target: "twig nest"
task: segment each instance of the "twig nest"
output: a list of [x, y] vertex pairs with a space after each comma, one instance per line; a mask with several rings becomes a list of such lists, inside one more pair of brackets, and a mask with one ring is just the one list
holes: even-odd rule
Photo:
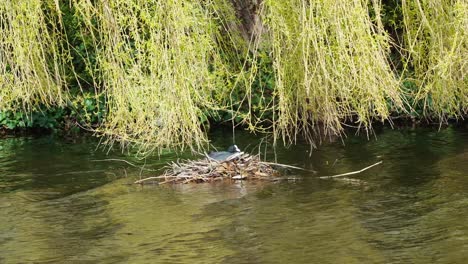
[[238, 152], [223, 161], [217, 161], [207, 156], [205, 159], [197, 160], [193, 161], [189, 160], [181, 162], [172, 162], [163, 175], [155, 177], [151, 177], [134, 182], [137, 183], [143, 183], [149, 181], [156, 181], [160, 184], [171, 183], [189, 183], [193, 182], [198, 183], [209, 182], [221, 180], [274, 180], [279, 176], [279, 172], [270, 165], [261, 161], [258, 155], [250, 155], [243, 152]]

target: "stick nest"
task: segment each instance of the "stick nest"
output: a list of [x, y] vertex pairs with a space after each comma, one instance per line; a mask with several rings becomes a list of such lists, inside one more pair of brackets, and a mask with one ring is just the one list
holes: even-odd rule
[[278, 178], [279, 172], [271, 166], [271, 163], [261, 162], [259, 155], [252, 155], [242, 152], [235, 154], [223, 161], [214, 160], [208, 157], [204, 159], [194, 161], [190, 160], [179, 162], [173, 162], [167, 166], [167, 169], [163, 175], [159, 176], [142, 179], [135, 182], [141, 184], [147, 182], [155, 182], [159, 184], [176, 183], [200, 183], [227, 180], [274, 180]]

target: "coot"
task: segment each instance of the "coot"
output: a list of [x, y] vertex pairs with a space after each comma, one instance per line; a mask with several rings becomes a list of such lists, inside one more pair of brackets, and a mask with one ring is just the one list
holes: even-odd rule
[[212, 152], [211, 152], [207, 155], [211, 158], [218, 161], [223, 161], [227, 159], [234, 154], [240, 152], [240, 149], [236, 146], [238, 145], [232, 145], [226, 150], [228, 151]]

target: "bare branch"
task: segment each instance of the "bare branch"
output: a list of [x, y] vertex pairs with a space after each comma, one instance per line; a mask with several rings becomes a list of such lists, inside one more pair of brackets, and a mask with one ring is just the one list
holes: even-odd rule
[[379, 165], [383, 163], [383, 161], [380, 161], [376, 163], [364, 168], [360, 170], [346, 173], [330, 176], [322, 176], [318, 178], [323, 179], [328, 179], [340, 177], [352, 175], [362, 173], [362, 172], [371, 168], [375, 166]]

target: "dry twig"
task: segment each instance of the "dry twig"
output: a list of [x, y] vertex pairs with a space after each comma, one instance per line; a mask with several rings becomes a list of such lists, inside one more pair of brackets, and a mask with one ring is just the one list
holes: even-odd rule
[[351, 175], [358, 174], [373, 167], [383, 163], [383, 161], [380, 161], [376, 163], [364, 168], [360, 170], [346, 173], [330, 176], [324, 176], [318, 177], [321, 179], [328, 179], [340, 177], [347, 176]]

